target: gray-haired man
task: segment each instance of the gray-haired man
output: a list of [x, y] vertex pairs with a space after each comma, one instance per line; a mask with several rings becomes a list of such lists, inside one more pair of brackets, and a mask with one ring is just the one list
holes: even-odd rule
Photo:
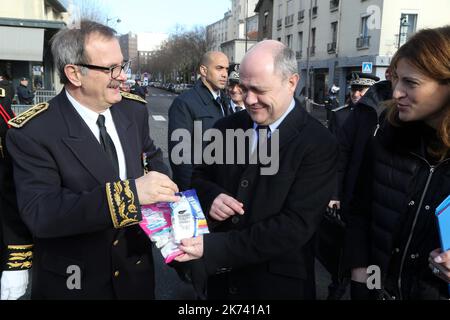
[[10, 121], [11, 128], [8, 134], [7, 144], [13, 160], [18, 203], [22, 218], [34, 236], [35, 245], [33, 271], [32, 298], [39, 299], [152, 299], [154, 295], [154, 276], [150, 241], [137, 225], [141, 218], [140, 205], [164, 201], [178, 201], [174, 194], [179, 189], [166, 175], [153, 171], [144, 175], [142, 157], [145, 153], [152, 170], [165, 171], [160, 152], [149, 137], [148, 114], [146, 107], [136, 101], [123, 99], [119, 89], [120, 84], [125, 81], [128, 64], [124, 62], [115, 31], [108, 27], [91, 21], [81, 21], [79, 29], [63, 29], [53, 38], [52, 51], [65, 90], [47, 103], [37, 105], [28, 112]]
[[[260, 169], [262, 164], [221, 164], [203, 165], [195, 169], [191, 183], [197, 190], [203, 208], [208, 216], [212, 233], [196, 238], [183, 240], [181, 248], [186, 253], [176, 259], [181, 262], [199, 259], [197, 271], [203, 269], [205, 275], [209, 276], [207, 294], [209, 299], [314, 299], [314, 270], [311, 238], [317, 229], [332, 192], [337, 148], [335, 140], [325, 128], [308, 114], [294, 96], [299, 79], [295, 54], [280, 42], [270, 40], [258, 43], [246, 55], [240, 67], [240, 83], [244, 92], [246, 112], [238, 112], [217, 122], [215, 126], [226, 136], [226, 130], [259, 130], [259, 142], [264, 132], [271, 140], [278, 133], [280, 144], [271, 149], [271, 153], [279, 157], [279, 171], [272, 175], [262, 175]], [[242, 150], [237, 150], [236, 154], [250, 152], [252, 146], [248, 145]]]

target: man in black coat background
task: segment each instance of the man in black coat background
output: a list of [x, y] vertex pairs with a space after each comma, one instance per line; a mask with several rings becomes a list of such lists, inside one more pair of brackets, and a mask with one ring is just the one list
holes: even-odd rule
[[17, 88], [17, 93], [20, 105], [21, 104], [27, 105], [31, 105], [33, 104], [34, 94], [28, 87], [29, 82], [27, 78], [24, 77], [20, 79], [20, 83], [18, 87]]
[[330, 119], [328, 127], [331, 132], [337, 137], [339, 130], [345, 122], [349, 115], [356, 105], [360, 100], [366, 93], [380, 78], [369, 74], [359, 73], [353, 72], [347, 77], [349, 82], [350, 88], [350, 101], [349, 103], [339, 107], [332, 110], [331, 111]]
[[[294, 52], [279, 42], [270, 40], [258, 43], [246, 55], [240, 67], [240, 81], [245, 93], [246, 112], [239, 112], [218, 121], [215, 126], [225, 138], [225, 130], [243, 130], [255, 138], [235, 149], [234, 163], [196, 166], [192, 181], [197, 191], [204, 211], [207, 215], [211, 233], [196, 238], [183, 240], [181, 248], [186, 253], [176, 259], [181, 262], [193, 260], [208, 278], [207, 299], [315, 299], [314, 262], [312, 250], [312, 240], [332, 193], [337, 153], [337, 145], [331, 134], [316, 120], [309, 115], [294, 97], [295, 90], [299, 80]], [[264, 150], [268, 151], [269, 144], [272, 161], [279, 160], [278, 170], [269, 173], [264, 171], [268, 164], [263, 159]], [[237, 163], [237, 158], [244, 155], [246, 160], [244, 164]], [[225, 141], [224, 151], [233, 141]], [[248, 159], [255, 157], [260, 159], [254, 163]]]
[[[190, 188], [193, 166], [196, 162], [194, 153], [201, 157], [205, 144], [204, 142], [198, 150], [194, 150], [194, 138], [201, 139], [198, 135], [213, 127], [216, 121], [229, 114], [229, 104], [223, 92], [227, 84], [229, 64], [228, 58], [222, 52], [206, 52], [201, 60], [199, 70], [200, 78], [192, 89], [182, 94], [175, 99], [172, 104], [169, 111], [168, 137], [169, 157], [174, 181], [182, 191]], [[187, 155], [182, 152], [177, 151], [176, 147], [180, 142], [175, 134], [181, 130], [186, 133], [191, 139], [192, 143], [188, 142], [191, 147], [191, 154]], [[201, 131], [196, 131], [194, 124], [201, 125]], [[194, 130], [198, 136], [194, 136]], [[197, 161], [198, 165], [202, 161]], [[179, 160], [184, 157], [183, 161]]]

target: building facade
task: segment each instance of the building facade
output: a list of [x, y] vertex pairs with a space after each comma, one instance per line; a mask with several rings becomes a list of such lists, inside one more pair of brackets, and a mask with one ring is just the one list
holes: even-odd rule
[[220, 51], [221, 44], [230, 40], [232, 31], [230, 19], [232, 15], [231, 16], [231, 11], [227, 11], [224, 15], [224, 18], [206, 27], [207, 38], [208, 50], [211, 51]]
[[53, 0], [15, 0], [13, 5], [8, 5], [0, 6], [0, 70], [10, 76], [13, 81], [14, 87], [18, 86], [20, 77], [26, 77], [30, 79], [30, 83], [33, 89], [40, 89], [57, 90], [61, 88], [58, 77], [53, 65], [53, 59], [50, 48], [50, 40], [54, 34], [66, 25], [69, 18], [66, 8], [61, 1]]
[[272, 39], [273, 14], [274, 0], [259, 0], [255, 8], [255, 12], [257, 13], [259, 22], [258, 29], [258, 33], [257, 40], [260, 41], [268, 39]]
[[258, 16], [254, 12], [258, 0], [232, 0], [232, 5], [231, 10], [224, 14], [224, 18], [208, 26], [207, 27], [207, 32], [208, 50], [213, 51], [221, 51], [225, 53], [231, 63], [240, 63], [247, 50], [257, 43], [258, 27]]
[[294, 50], [299, 62], [299, 69], [301, 73], [301, 81], [299, 88], [306, 87], [311, 88], [308, 96], [319, 103], [323, 102], [331, 85], [336, 84], [341, 88], [340, 101], [344, 101], [345, 95], [348, 91], [346, 80], [346, 76], [353, 71], [361, 72], [363, 63], [369, 62], [373, 67], [365, 70], [383, 79], [392, 57], [400, 45], [404, 43], [410, 36], [420, 29], [437, 27], [449, 24], [450, 0], [434, 0], [431, 6], [427, 1], [417, 0], [313, 0], [274, 0], [274, 14], [272, 34], [273, 39], [281, 41]]

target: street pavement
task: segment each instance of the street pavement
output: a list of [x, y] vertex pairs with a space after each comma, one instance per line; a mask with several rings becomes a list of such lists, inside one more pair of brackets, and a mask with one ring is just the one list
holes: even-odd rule
[[[149, 88], [149, 93], [147, 97], [148, 102], [147, 107], [150, 115], [149, 118], [150, 134], [156, 145], [162, 149], [166, 164], [170, 167], [168, 159], [168, 140], [167, 136], [168, 118], [168, 113], [170, 105], [177, 95], [164, 90], [153, 88]], [[165, 265], [157, 248], [153, 251], [155, 260], [156, 282], [156, 298], [163, 300], [195, 299], [195, 295], [190, 285], [184, 283], [180, 281], [175, 271], [169, 267]], [[316, 283], [317, 299], [322, 300], [326, 299], [328, 290], [327, 288], [331, 280], [329, 275], [318, 261], [316, 261]], [[325, 112], [315, 109], [312, 114], [324, 124]], [[346, 298], [349, 298], [347, 292]]]

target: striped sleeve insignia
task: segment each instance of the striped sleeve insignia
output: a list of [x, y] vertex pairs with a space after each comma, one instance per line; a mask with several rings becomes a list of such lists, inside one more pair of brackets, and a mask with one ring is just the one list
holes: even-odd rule
[[42, 113], [48, 109], [49, 105], [48, 103], [41, 103], [31, 107], [31, 108], [12, 119], [8, 121], [9, 125], [15, 128], [21, 128], [29, 121], [38, 115]]
[[106, 190], [109, 208], [113, 224], [116, 229], [127, 227], [139, 223], [141, 216], [137, 202], [138, 201], [137, 197], [130, 186], [130, 181], [128, 180], [106, 184]]
[[6, 270], [10, 271], [25, 270], [30, 269], [32, 266], [33, 250], [32, 252], [33, 245], [22, 245], [14, 246], [16, 245], [11, 245], [7, 247], [7, 251]]
[[122, 97], [124, 97], [124, 98], [140, 102], [146, 104], [147, 104], [147, 101], [139, 96], [137, 95], [126, 92], [121, 92]]

